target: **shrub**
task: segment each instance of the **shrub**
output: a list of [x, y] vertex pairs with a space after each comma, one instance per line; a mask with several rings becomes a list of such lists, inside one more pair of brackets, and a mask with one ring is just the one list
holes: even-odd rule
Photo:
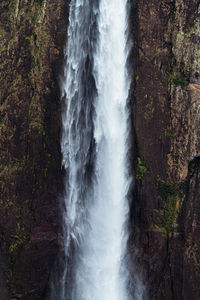
[[172, 80], [173, 84], [177, 86], [181, 86], [182, 89], [185, 89], [186, 88], [188, 84], [186, 78], [182, 75], [180, 74], [172, 78]]
[[176, 205], [178, 198], [178, 192], [177, 188], [175, 184], [171, 182], [165, 181], [159, 179], [158, 182], [158, 186], [157, 191], [159, 199], [160, 197], [164, 202], [164, 213], [162, 223], [163, 228], [164, 228], [168, 235], [169, 237], [171, 234], [173, 225], [176, 218]]
[[165, 200], [165, 201], [169, 199], [169, 197], [177, 197], [177, 188], [174, 183], [172, 183], [165, 181], [159, 179], [158, 182], [158, 187], [157, 189], [158, 195], [161, 199]]
[[138, 164], [137, 168], [136, 179], [141, 180], [146, 172], [147, 170], [147, 168], [140, 158], [141, 157], [136, 158], [138, 159]]

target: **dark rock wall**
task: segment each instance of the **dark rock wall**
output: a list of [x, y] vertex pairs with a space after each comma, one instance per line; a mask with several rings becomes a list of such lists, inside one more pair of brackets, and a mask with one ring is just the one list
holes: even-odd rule
[[135, 53], [138, 53], [132, 59], [136, 61], [135, 80], [133, 90], [133, 119], [135, 134], [135, 143], [137, 147], [135, 157], [137, 164], [135, 169], [136, 177], [135, 196], [132, 206], [133, 234], [139, 253], [138, 262], [143, 268], [150, 299], [200, 299], [200, 288], [199, 245], [200, 239], [199, 224], [200, 220], [199, 209], [199, 162], [198, 158], [200, 140], [199, 136], [200, 124], [199, 110], [200, 92], [200, 45], [199, 40], [200, 2], [196, 0], [189, 1], [175, 0], [158, 1], [138, 0], [135, 13], [132, 17], [132, 27], [135, 32]]
[[66, 38], [68, 15], [68, 1], [62, 0], [1, 0], [0, 5], [0, 66], [1, 70], [0, 83], [0, 200], [0, 299], [5, 300], [17, 294], [23, 295], [22, 299], [43, 299], [51, 267], [58, 250], [58, 237], [59, 219], [58, 212], [59, 194], [61, 187], [60, 167], [61, 163], [60, 142], [60, 103], [58, 79], [63, 61], [63, 49]]
[[[151, 300], [200, 299], [200, 234], [199, 179], [200, 107], [200, 13], [199, 0], [130, 0], [131, 31], [134, 39], [134, 47], [130, 59], [134, 72], [132, 93], [134, 150], [133, 162], [136, 181], [131, 211], [132, 233], [130, 240], [130, 249], [138, 248], [138, 269], [143, 268], [143, 276]], [[1, 0], [0, 5], [0, 183], [0, 299], [7, 300], [16, 295], [25, 300], [44, 300], [51, 269], [58, 251], [59, 221], [59, 198], [62, 188], [60, 164], [61, 160], [60, 145], [60, 122], [61, 108], [59, 94], [59, 75], [62, 71], [63, 53], [67, 29], [69, 0]]]

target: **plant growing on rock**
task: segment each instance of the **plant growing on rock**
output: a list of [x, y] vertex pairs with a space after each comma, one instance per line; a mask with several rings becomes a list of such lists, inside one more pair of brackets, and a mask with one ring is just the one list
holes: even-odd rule
[[162, 224], [163, 228], [166, 232], [169, 237], [171, 236], [174, 224], [176, 218], [177, 210], [178, 195], [178, 190], [176, 185], [172, 182], [170, 182], [158, 179], [158, 183], [157, 192], [159, 198], [163, 200], [164, 209], [161, 219], [162, 217]]
[[182, 74], [176, 75], [173, 74], [172, 77], [172, 82], [175, 86], [179, 86], [183, 89], [185, 89], [187, 87], [188, 83], [186, 79]]
[[143, 177], [147, 170], [147, 168], [145, 164], [141, 159], [140, 157], [137, 158], [138, 162], [137, 171], [136, 175], [136, 179], [141, 180], [142, 180]]

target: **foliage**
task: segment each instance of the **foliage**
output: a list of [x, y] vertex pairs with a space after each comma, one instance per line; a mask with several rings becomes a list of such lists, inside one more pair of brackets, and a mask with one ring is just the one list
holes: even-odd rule
[[168, 130], [167, 135], [173, 142], [174, 140], [175, 142], [176, 138], [175, 132], [171, 131], [169, 131]]
[[34, 2], [40, 5], [42, 5], [44, 1], [45, 0], [34, 0]]
[[160, 213], [160, 215], [162, 218], [162, 225], [165, 230], [170, 237], [171, 234], [173, 225], [176, 218], [176, 206], [178, 199], [178, 191], [176, 186], [174, 183], [158, 179], [158, 186], [157, 191], [159, 199], [160, 197], [164, 202], [164, 212], [162, 217]]
[[12, 236], [13, 239], [16, 239], [11, 244], [9, 248], [9, 254], [11, 255], [17, 250], [20, 245], [21, 245], [25, 242], [26, 238], [25, 236], [21, 236], [16, 234], [17, 235]]
[[138, 164], [137, 168], [136, 179], [141, 180], [146, 172], [147, 170], [147, 168], [143, 161], [139, 158], [141, 157], [136, 158], [138, 159]]
[[188, 84], [186, 78], [181, 74], [180, 74], [176, 76], [172, 76], [172, 81], [174, 85], [179, 86], [183, 89], [184, 89], [186, 88]]
[[171, 233], [172, 228], [176, 217], [176, 198], [170, 198], [168, 203], [167, 208], [165, 213], [165, 217], [163, 223], [163, 227], [166, 229], [167, 233]]
[[28, 45], [31, 45], [33, 40], [32, 36], [29, 36], [25, 37], [25, 39], [26, 40]]
[[157, 187], [158, 196], [165, 201], [166, 201], [171, 197], [176, 197], [177, 195], [177, 188], [174, 183], [171, 183], [167, 181], [161, 180], [159, 178], [158, 183], [158, 189]]
[[0, 35], [4, 35], [6, 33], [4, 29], [0, 28]]
[[158, 97], [154, 97], [153, 99], [155, 103], [158, 103], [159, 101]]

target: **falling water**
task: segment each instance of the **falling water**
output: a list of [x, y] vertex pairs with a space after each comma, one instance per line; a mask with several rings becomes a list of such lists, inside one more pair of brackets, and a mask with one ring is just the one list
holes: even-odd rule
[[[66, 50], [66, 59], [65, 74], [62, 86], [62, 92], [65, 103], [63, 115], [63, 132], [61, 145], [63, 156], [63, 166], [66, 172], [65, 185], [65, 206], [64, 219], [65, 241], [65, 254], [67, 258], [73, 247], [73, 268], [70, 277], [67, 264], [62, 278], [61, 300], [129, 300], [127, 281], [128, 274], [124, 259], [127, 241], [127, 230], [126, 225], [128, 213], [128, 204], [127, 195], [131, 181], [128, 171], [128, 137], [129, 133], [127, 101], [130, 81], [127, 74], [126, 65], [127, 58], [126, 21], [126, 0], [71, 0], [68, 35], [68, 44]], [[69, 294], [69, 281], [72, 281]]]

